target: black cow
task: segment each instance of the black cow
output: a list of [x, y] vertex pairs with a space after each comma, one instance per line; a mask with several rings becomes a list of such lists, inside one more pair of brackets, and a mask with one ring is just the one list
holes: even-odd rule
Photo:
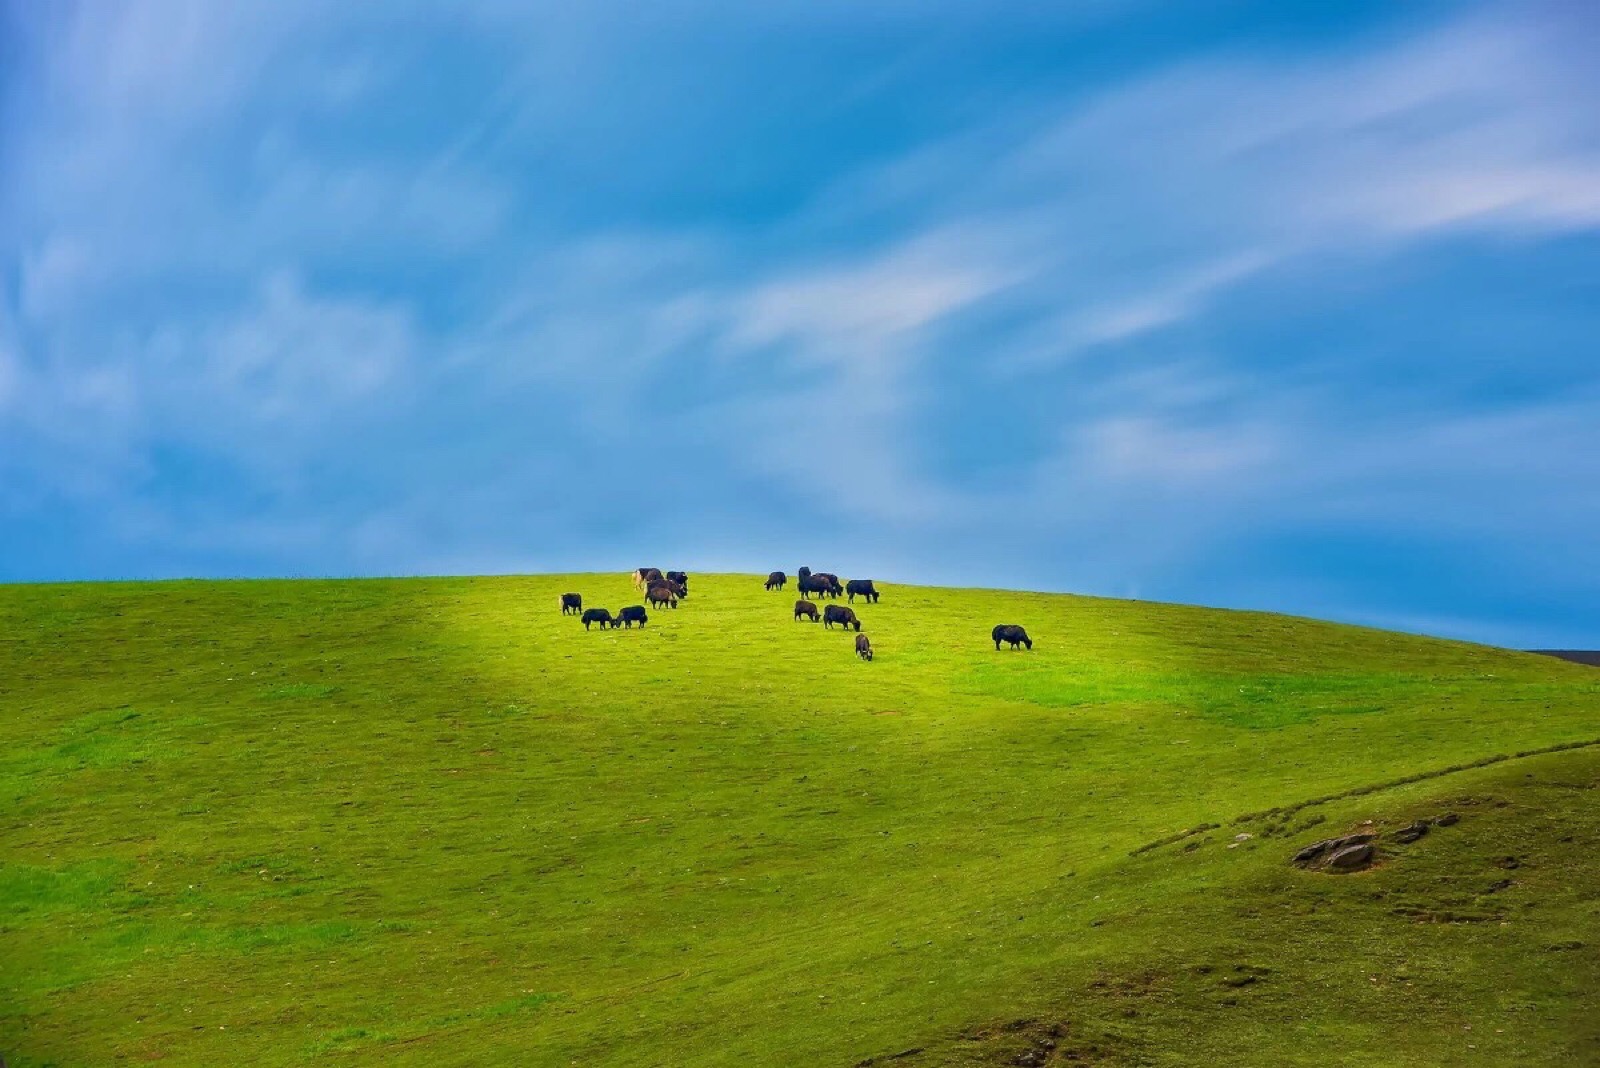
[[830, 628], [836, 623], [847, 628], [853, 625], [855, 631], [860, 632], [861, 624], [852, 609], [844, 606], [830, 605], [824, 608], [823, 615], [823, 623], [825, 628]]
[[666, 571], [664, 577], [668, 580], [677, 584], [681, 587], [681, 591], [680, 596], [686, 597], [689, 578], [688, 572], [680, 571]]
[[667, 606], [676, 609], [678, 601], [677, 590], [671, 585], [663, 582], [651, 586], [646, 595], [647, 602], [653, 607]]
[[615, 626], [616, 622], [611, 616], [608, 610], [603, 608], [594, 608], [584, 611], [581, 620], [586, 630], [590, 629], [591, 624], [598, 623], [602, 629]]
[[635, 621], [642, 629], [645, 625], [649, 616], [643, 606], [636, 605], [622, 608], [619, 613], [617, 620], [612, 627], [623, 626], [631, 629]]
[[1013, 650], [1017, 649], [1020, 645], [1025, 645], [1030, 651], [1034, 645], [1023, 627], [1016, 625], [997, 625], [992, 632], [992, 636], [997, 652], [1003, 642], [1008, 642]]
[[848, 600], [853, 603], [854, 596], [861, 595], [870, 603], [877, 603], [880, 595], [876, 590], [872, 580], [850, 580], [845, 587]]
[[787, 575], [782, 571], [775, 571], [770, 573], [766, 581], [764, 588], [768, 591], [775, 589], [782, 590], [787, 582]]
[[830, 597], [835, 598], [844, 593], [844, 588], [837, 576], [831, 573], [814, 573], [812, 576], [813, 582], [820, 582], [825, 584], [824, 592]]
[[803, 598], [808, 597], [812, 594], [825, 595], [829, 593], [830, 587], [826, 580], [814, 575], [807, 575], [797, 578], [797, 588]]
[[818, 610], [816, 605], [807, 600], [796, 600], [794, 610], [794, 619], [797, 621], [803, 618], [807, 618], [814, 623], [818, 620]]
[[873, 658], [873, 652], [871, 644], [868, 638], [865, 634], [858, 633], [855, 640], [855, 647], [858, 657], [863, 660], [870, 662]]
[[560, 607], [563, 615], [578, 614], [582, 609], [582, 599], [580, 594], [574, 593], [565, 593], [560, 595]]
[[640, 589], [646, 589], [651, 582], [664, 578], [663, 573], [657, 568], [650, 567], [637, 569], [633, 572], [632, 579], [635, 586]]

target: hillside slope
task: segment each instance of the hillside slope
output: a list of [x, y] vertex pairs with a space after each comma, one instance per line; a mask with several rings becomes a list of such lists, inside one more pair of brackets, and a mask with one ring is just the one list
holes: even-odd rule
[[[695, 576], [690, 600], [641, 631], [589, 631], [556, 611], [560, 591], [612, 608], [638, 601], [622, 575], [463, 579], [130, 584], [0, 588], [0, 1050], [16, 1065], [168, 1064], [933, 1065], [1033, 1063], [1597, 1063], [1600, 974], [1600, 749], [1600, 672], [1551, 658], [1269, 615], [1074, 597], [886, 585], [881, 605], [857, 605], [879, 657], [858, 663], [847, 634], [791, 620], [792, 593], [765, 593], [755, 576]], [[1373, 819], [1378, 829], [1450, 809], [1461, 822], [1385, 854], [1375, 870], [1339, 878], [1289, 867], [1296, 846]], [[996, 653], [987, 634], [998, 621], [1026, 624], [1036, 650]]]

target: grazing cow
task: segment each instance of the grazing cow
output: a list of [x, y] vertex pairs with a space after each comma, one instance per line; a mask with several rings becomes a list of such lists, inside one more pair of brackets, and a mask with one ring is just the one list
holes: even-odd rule
[[1024, 644], [1030, 651], [1034, 645], [1023, 627], [1016, 625], [997, 625], [992, 632], [992, 636], [997, 652], [1003, 642], [1008, 642], [1013, 650]]
[[812, 576], [813, 582], [819, 582], [824, 584], [824, 591], [830, 598], [836, 598], [845, 592], [843, 586], [837, 576], [831, 573], [814, 573]]
[[668, 580], [677, 584], [681, 587], [681, 596], [687, 597], [687, 589], [689, 578], [688, 574], [683, 571], [666, 571], [664, 577]]
[[643, 606], [636, 605], [622, 608], [619, 613], [617, 621], [613, 623], [613, 627], [620, 625], [631, 629], [635, 621], [642, 629], [645, 625], [649, 616]]
[[667, 606], [676, 609], [678, 602], [678, 595], [675, 587], [663, 582], [650, 586], [645, 598], [651, 607]]
[[850, 580], [845, 587], [848, 600], [853, 603], [854, 596], [861, 595], [870, 603], [878, 603], [879, 595], [875, 588], [872, 580]]
[[807, 575], [797, 578], [797, 588], [803, 598], [807, 598], [812, 594], [826, 595], [830, 589], [828, 583], [820, 577], [812, 575]]
[[602, 629], [615, 626], [616, 622], [611, 616], [608, 610], [604, 608], [592, 608], [583, 612], [581, 620], [586, 630], [590, 629], [591, 624], [598, 623]]
[[565, 593], [560, 595], [560, 607], [563, 615], [580, 613], [582, 609], [582, 599], [580, 594], [574, 593]]
[[775, 589], [782, 590], [785, 586], [787, 582], [787, 575], [782, 571], [775, 571], [770, 573], [766, 581], [764, 588], [768, 591]]
[[650, 590], [654, 590], [658, 588], [670, 591], [676, 599], [687, 599], [687, 590], [682, 584], [666, 578], [651, 581], [648, 585]]
[[801, 618], [806, 618], [813, 622], [817, 621], [819, 617], [817, 606], [807, 600], [796, 600], [794, 610], [794, 619], [798, 622]]
[[858, 657], [863, 660], [870, 662], [873, 658], [873, 652], [871, 644], [868, 638], [865, 634], [858, 633], [855, 640], [855, 647]]
[[830, 604], [823, 609], [823, 623], [825, 628], [831, 628], [836, 623], [847, 628], [853, 625], [856, 632], [861, 632], [861, 623], [851, 608]]

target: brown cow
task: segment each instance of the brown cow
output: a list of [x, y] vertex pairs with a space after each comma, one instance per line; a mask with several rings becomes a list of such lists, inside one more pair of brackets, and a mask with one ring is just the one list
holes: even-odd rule
[[799, 600], [795, 602], [794, 613], [794, 619], [797, 621], [803, 618], [807, 618], [814, 623], [818, 620], [819, 614], [817, 606], [808, 600]]

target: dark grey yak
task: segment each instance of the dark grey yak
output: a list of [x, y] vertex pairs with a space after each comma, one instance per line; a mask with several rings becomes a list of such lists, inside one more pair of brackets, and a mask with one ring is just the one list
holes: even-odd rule
[[844, 606], [829, 605], [824, 608], [823, 615], [823, 623], [825, 628], [830, 628], [836, 624], [849, 628], [853, 626], [855, 632], [860, 632], [862, 625], [852, 609]]
[[1009, 643], [1013, 651], [1024, 644], [1031, 651], [1033, 643], [1022, 626], [1015, 625], [997, 625], [992, 632], [992, 636], [997, 652], [1003, 642]]
[[879, 593], [875, 588], [872, 580], [861, 580], [857, 579], [846, 582], [845, 589], [848, 600], [853, 604], [854, 597], [858, 595], [863, 596], [870, 603], [877, 603], [879, 599]]

